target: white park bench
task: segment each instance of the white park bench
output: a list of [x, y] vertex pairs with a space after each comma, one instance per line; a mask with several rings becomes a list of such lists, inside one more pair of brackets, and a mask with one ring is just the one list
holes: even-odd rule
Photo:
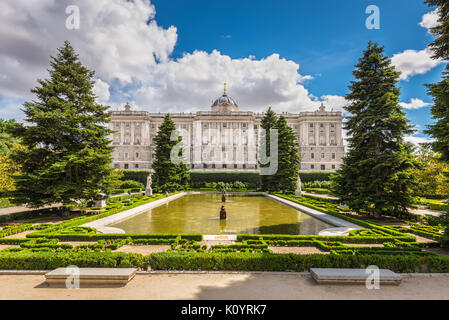
[[[112, 285], [125, 285], [134, 278], [137, 270], [136, 268], [79, 268], [79, 285], [86, 284], [93, 285], [91, 284]], [[68, 278], [72, 280], [78, 275], [68, 272], [66, 268], [58, 268], [45, 274], [45, 279], [48, 284], [52, 284], [65, 285]]]
[[[310, 271], [313, 278], [319, 284], [366, 284], [368, 277], [372, 277], [371, 273], [367, 273], [366, 269], [349, 269], [327, 268], [311, 268]], [[379, 269], [379, 284], [387, 284], [398, 285], [401, 283], [402, 279], [401, 275], [386, 269]]]

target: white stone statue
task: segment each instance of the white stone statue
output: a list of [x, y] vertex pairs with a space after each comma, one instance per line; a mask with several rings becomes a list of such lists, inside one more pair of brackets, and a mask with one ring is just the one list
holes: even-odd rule
[[94, 207], [98, 207], [103, 208], [107, 206], [106, 201], [106, 195], [104, 193], [100, 193], [101, 199], [95, 201], [94, 206]]
[[145, 195], [151, 196], [153, 194], [152, 189], [152, 172], [150, 172], [147, 177], [147, 179], [146, 190]]
[[301, 180], [299, 175], [298, 174], [297, 184], [295, 194], [295, 196], [300, 197], [302, 196], [301, 184]]

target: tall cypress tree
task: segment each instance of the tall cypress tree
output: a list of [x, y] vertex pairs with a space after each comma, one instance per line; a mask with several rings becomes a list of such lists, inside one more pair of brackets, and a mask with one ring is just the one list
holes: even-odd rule
[[[172, 141], [171, 138], [172, 132], [176, 131], [176, 127], [169, 114], [167, 114], [164, 119], [155, 138], [156, 145], [155, 152], [155, 160], [152, 167], [155, 171], [153, 175], [153, 182], [158, 192], [171, 192], [181, 190], [187, 188], [189, 183], [190, 178], [189, 171], [184, 161], [177, 164], [171, 158], [171, 154], [176, 145], [182, 142], [182, 137], [178, 137], [177, 141]], [[181, 149], [180, 152], [177, 156], [181, 156]]]
[[269, 189], [273, 191], [281, 191], [285, 193], [293, 193], [296, 189], [296, 185], [299, 174], [299, 166], [300, 160], [297, 145], [296, 137], [292, 129], [288, 125], [284, 116], [280, 116], [275, 127], [278, 131], [278, 169], [276, 174], [272, 176], [273, 179], [271, 184], [269, 185]]
[[[427, 85], [429, 94], [434, 98], [434, 104], [431, 109], [431, 113], [436, 121], [434, 125], [429, 125], [425, 133], [431, 135], [435, 140], [432, 144], [433, 150], [441, 155], [440, 159], [449, 162], [449, 64], [443, 74], [443, 79], [439, 83]], [[428, 0], [425, 2], [431, 6], [437, 6], [439, 17], [439, 25], [431, 29], [431, 33], [437, 38], [428, 46], [434, 51], [433, 59], [438, 59], [449, 60], [449, 2], [445, 0]]]
[[15, 135], [21, 139], [24, 148], [19, 148], [11, 155], [15, 162], [21, 165], [21, 172], [16, 178], [15, 200], [20, 203], [26, 203], [35, 207], [56, 203], [61, 203], [67, 207], [75, 206], [79, 200], [92, 200], [100, 198], [100, 193], [108, 194], [115, 185], [113, 170], [110, 166], [112, 149], [107, 137], [110, 132], [105, 125], [109, 122], [108, 107], [96, 103], [93, 91], [94, 83], [93, 79], [94, 73], [83, 66], [71, 45], [66, 41], [63, 47], [59, 48], [56, 56], [51, 58], [50, 78], [46, 80], [38, 80], [39, 86], [30, 91], [36, 95], [37, 100], [24, 103], [24, 111], [28, 125], [21, 125], [13, 130]]
[[404, 136], [413, 132], [399, 103], [400, 91], [396, 85], [399, 80], [399, 74], [391, 64], [390, 59], [383, 54], [383, 48], [376, 43], [369, 42], [368, 46], [359, 61], [353, 74], [356, 79], [349, 87], [350, 92], [345, 98], [351, 103], [344, 108], [349, 114], [345, 127], [348, 133], [348, 151], [336, 176], [336, 187], [334, 191], [342, 201], [352, 209], [362, 212], [374, 213], [375, 216], [386, 215], [402, 216], [408, 214], [407, 208], [413, 200], [412, 189], [415, 179], [410, 169], [415, 167], [415, 161], [412, 152], [412, 145], [404, 141]]
[[[270, 106], [261, 121], [261, 127], [265, 131], [260, 135], [259, 154], [259, 159], [262, 154], [266, 155], [266, 158], [269, 159], [270, 155], [270, 130], [275, 128], [277, 123], [278, 119], [274, 111], [273, 111]], [[273, 184], [274, 179], [273, 175], [261, 175], [262, 190], [269, 190], [269, 185]], [[262, 164], [259, 160], [259, 166], [262, 168], [266, 168], [270, 166], [270, 163], [266, 164]]]

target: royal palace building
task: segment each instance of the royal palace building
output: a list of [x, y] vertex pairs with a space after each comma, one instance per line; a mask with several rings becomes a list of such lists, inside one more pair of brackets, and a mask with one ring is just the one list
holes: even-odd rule
[[[242, 170], [257, 170], [259, 161], [258, 153], [261, 130], [260, 125], [264, 114], [244, 111], [239, 111], [239, 106], [227, 93], [225, 88], [223, 95], [213, 102], [210, 111], [199, 111], [195, 113], [169, 113], [176, 126], [177, 132], [183, 137], [184, 157], [189, 168], [193, 170], [221, 170], [225, 171]], [[319, 109], [313, 112], [286, 113], [278, 114], [285, 117], [289, 126], [293, 129], [296, 135], [301, 162], [300, 169], [307, 171], [318, 171], [322, 170], [331, 171], [338, 169], [344, 154], [344, 148], [342, 134], [342, 124], [343, 118], [341, 112], [327, 111], [322, 104]], [[155, 138], [159, 128], [166, 114], [132, 110], [130, 105], [126, 104], [123, 111], [112, 111], [110, 128], [113, 132], [109, 138], [115, 148], [113, 154], [113, 167], [123, 169], [150, 169], [155, 158]]]

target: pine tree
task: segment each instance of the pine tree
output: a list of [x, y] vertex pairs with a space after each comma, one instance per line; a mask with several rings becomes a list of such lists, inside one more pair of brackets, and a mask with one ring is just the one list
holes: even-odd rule
[[[268, 160], [270, 156], [270, 130], [275, 128], [277, 123], [278, 119], [274, 111], [273, 111], [270, 106], [261, 121], [261, 128], [265, 130], [260, 136], [259, 159], [264, 154]], [[263, 190], [270, 190], [269, 186], [274, 183], [274, 179], [273, 175], [261, 175], [261, 182]], [[266, 164], [259, 163], [260, 168], [265, 168], [270, 166], [270, 163]]]
[[[155, 154], [155, 160], [152, 167], [154, 169], [153, 182], [157, 191], [162, 192], [170, 192], [182, 190], [188, 187], [190, 178], [189, 171], [184, 160], [177, 164], [176, 161], [172, 161], [171, 156], [172, 151], [178, 143], [182, 143], [182, 137], [178, 137], [178, 141], [171, 141], [172, 132], [176, 131], [176, 127], [169, 114], [167, 114], [164, 119], [155, 138], [156, 145]], [[177, 156], [181, 155], [182, 150], [180, 150]]]
[[412, 187], [415, 182], [415, 178], [410, 169], [414, 168], [416, 163], [412, 153], [412, 145], [404, 141], [404, 135], [414, 133], [399, 103], [400, 92], [396, 85], [400, 75], [393, 67], [389, 58], [383, 55], [383, 48], [376, 43], [369, 42], [368, 47], [360, 59], [353, 74], [356, 79], [349, 87], [351, 92], [345, 97], [350, 103], [345, 109], [349, 114], [345, 127], [348, 133], [348, 152], [344, 158], [343, 163], [335, 178], [336, 186], [333, 191], [353, 210], [372, 213], [377, 217], [386, 214], [400, 216], [408, 214], [407, 207], [413, 202]]
[[[446, 69], [443, 73], [443, 79], [439, 83], [427, 85], [429, 94], [433, 97], [434, 101], [431, 111], [434, 119], [436, 120], [435, 124], [427, 126], [428, 128], [424, 133], [431, 135], [435, 140], [432, 144], [432, 149], [436, 152], [441, 154], [440, 159], [449, 163], [449, 64]], [[428, 0], [425, 2], [431, 6], [437, 6], [439, 15], [439, 25], [431, 29], [432, 34], [437, 38], [428, 46], [434, 51], [433, 59], [438, 59], [449, 60], [449, 2], [445, 0]]]
[[22, 125], [13, 130], [15, 135], [21, 140], [23, 146], [12, 153], [12, 159], [21, 166], [21, 172], [16, 178], [15, 200], [19, 203], [26, 203], [34, 207], [57, 203], [61, 203], [67, 207], [74, 207], [78, 202], [99, 199], [102, 193], [109, 194], [115, 184], [113, 170], [110, 166], [112, 149], [107, 136], [110, 132], [105, 125], [109, 122], [108, 107], [100, 105], [95, 102], [96, 97], [93, 92], [94, 83], [93, 79], [94, 73], [83, 66], [71, 45], [66, 41], [63, 47], [59, 48], [56, 57], [51, 57], [50, 79], [38, 81], [39, 85], [30, 91], [36, 95], [37, 99], [23, 104], [28, 126]]
[[272, 183], [268, 186], [270, 191], [281, 191], [285, 193], [293, 193], [296, 189], [296, 185], [299, 174], [299, 166], [300, 160], [297, 145], [296, 137], [292, 129], [288, 125], [284, 116], [280, 116], [275, 127], [278, 131], [278, 168], [277, 172], [273, 177]]

